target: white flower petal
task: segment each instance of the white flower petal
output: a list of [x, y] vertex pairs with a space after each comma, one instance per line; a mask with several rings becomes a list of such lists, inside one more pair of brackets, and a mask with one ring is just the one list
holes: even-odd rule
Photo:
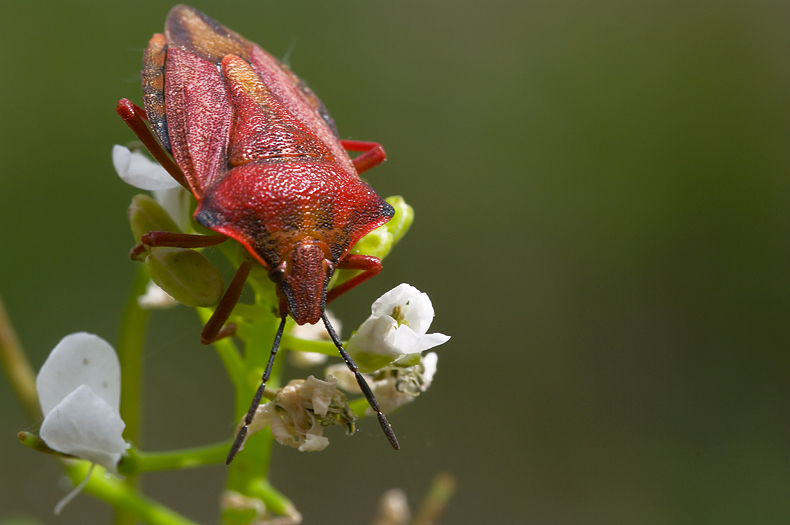
[[329, 444], [329, 439], [321, 435], [322, 431], [319, 423], [316, 421], [317, 428], [314, 432], [312, 428], [304, 437], [304, 441], [298, 448], [299, 452], [320, 451], [326, 448]]
[[402, 316], [415, 332], [422, 334], [426, 333], [434, 317], [434, 310], [430, 299], [426, 293], [421, 292], [416, 288], [406, 283], [402, 283], [377, 299], [371, 307], [372, 315], [378, 317], [387, 315], [392, 317], [394, 308], [399, 307]]
[[378, 317], [385, 315], [391, 315], [392, 311], [395, 306], [404, 305], [408, 302], [410, 298], [420, 294], [419, 290], [412, 286], [406, 283], [401, 284], [390, 290], [377, 299], [371, 306], [372, 315]]
[[122, 436], [125, 425], [117, 411], [87, 385], [81, 385], [68, 395], [46, 415], [40, 430], [40, 436], [50, 448], [67, 454], [71, 454], [92, 462], [102, 465], [110, 471], [116, 472], [116, 465], [127, 448]]
[[325, 370], [325, 375], [328, 381], [330, 377], [335, 379], [339, 388], [350, 393], [361, 393], [361, 390], [358, 383], [357, 383], [355, 374], [348, 368], [346, 364], [342, 363], [328, 366]]
[[430, 300], [427, 294], [422, 292], [411, 286], [413, 292], [409, 295], [407, 308], [405, 316], [409, 326], [418, 334], [425, 334], [429, 328], [434, 318], [434, 309]]
[[139, 306], [144, 309], [165, 309], [173, 307], [179, 304], [178, 301], [163, 290], [151, 280], [149, 280], [144, 294], [137, 297], [137, 301]]
[[42, 410], [46, 415], [67, 396], [81, 385], [88, 385], [94, 393], [106, 401], [111, 408], [118, 410], [120, 403], [120, 365], [114, 349], [105, 340], [95, 335], [82, 332], [65, 336], [52, 351], [39, 372], [36, 383]]
[[337, 389], [337, 380], [333, 377], [327, 378], [327, 381], [323, 381], [311, 375], [306, 379], [305, 386], [305, 395], [310, 396], [313, 411], [321, 417], [326, 417], [331, 401]]
[[406, 325], [400, 325], [394, 332], [391, 338], [391, 346], [401, 354], [408, 354], [421, 352], [442, 344], [448, 341], [450, 337], [440, 333], [426, 334], [419, 334]]
[[[154, 189], [153, 192], [156, 201], [165, 209], [181, 231], [185, 232], [189, 231], [191, 227], [190, 220], [190, 215], [191, 195], [185, 188], [178, 184], [176, 186], [164, 189]], [[173, 180], [169, 174], [167, 175]]]
[[113, 165], [120, 178], [125, 182], [140, 189], [149, 190], [159, 190], [173, 188], [180, 185], [160, 165], [152, 161], [142, 153], [134, 152], [123, 146], [115, 145], [112, 152]]
[[397, 323], [393, 318], [388, 316], [376, 317], [371, 316], [361, 325], [357, 332], [353, 334], [348, 343], [347, 350], [353, 353], [358, 350], [367, 353], [382, 355], [390, 355], [397, 358], [402, 353], [393, 348], [394, 337], [398, 327]]
[[421, 391], [425, 392], [430, 386], [437, 369], [438, 360], [438, 356], [434, 351], [425, 355], [422, 360], [422, 365], [424, 366], [424, 370], [422, 374], [423, 383], [421, 387]]

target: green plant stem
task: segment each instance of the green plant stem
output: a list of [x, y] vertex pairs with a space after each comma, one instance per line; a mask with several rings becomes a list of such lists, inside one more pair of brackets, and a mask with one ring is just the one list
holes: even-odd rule
[[412, 522], [412, 525], [430, 525], [437, 522], [446, 508], [447, 504], [455, 492], [456, 482], [455, 477], [451, 474], [446, 472], [437, 474], [433, 481], [428, 493], [423, 502], [417, 515]]
[[[239, 352], [232, 338], [228, 337], [212, 343], [218, 354], [233, 384], [236, 388], [244, 382], [244, 378], [246, 365]], [[213, 313], [213, 309], [205, 308], [196, 308], [198, 315], [204, 325], [209, 319]]]
[[140, 307], [137, 300], [139, 296], [144, 294], [150, 276], [145, 265], [138, 265], [130, 294], [126, 302], [117, 347], [121, 368], [121, 394], [120, 415], [126, 425], [123, 435], [125, 440], [139, 446], [140, 425], [142, 412], [141, 407], [142, 358], [148, 320], [150, 316], [150, 311]]
[[135, 448], [130, 448], [119, 464], [118, 469], [119, 473], [124, 476], [133, 475], [144, 472], [175, 469], [191, 468], [211, 464], [219, 464], [224, 462], [228, 451], [232, 443], [232, 439], [224, 442], [203, 446], [173, 451], [150, 453], [142, 452]]
[[[131, 523], [142, 521], [149, 525], [197, 525], [196, 523], [184, 517], [161, 504], [144, 496], [115, 477], [104, 475], [105, 470], [97, 465], [84, 490], [96, 497], [109, 503], [118, 511], [122, 509], [124, 513], [132, 517]], [[75, 485], [81, 482], [88, 473], [91, 464], [85, 460], [75, 462], [64, 462], [67, 466], [67, 472]]]
[[38, 399], [35, 380], [36, 376], [22, 348], [15, 331], [8, 316], [1, 297], [0, 298], [0, 363], [12, 388], [19, 399], [30, 422], [35, 423], [41, 421], [43, 417]]
[[[142, 357], [150, 311], [139, 307], [138, 297], [144, 294], [150, 277], [146, 265], [138, 265], [131, 291], [125, 305], [117, 347], [121, 370], [121, 394], [120, 415], [126, 426], [123, 433], [124, 440], [139, 446], [142, 411], [141, 403], [142, 367]], [[115, 525], [134, 525], [137, 521], [129, 509], [123, 506], [116, 506]], [[138, 485], [137, 473], [131, 473], [121, 482], [131, 489], [136, 489]]]
[[301, 339], [287, 334], [283, 336], [282, 346], [287, 349], [292, 350], [296, 350], [317, 353], [334, 357], [338, 357], [338, 350], [332, 341], [322, 341]]
[[275, 514], [292, 517], [298, 514], [294, 505], [287, 497], [278, 491], [265, 479], [261, 479], [250, 487], [250, 492], [263, 501], [268, 510]]
[[[260, 487], [271, 487], [266, 479], [269, 467], [273, 437], [268, 427], [249, 437], [242, 450], [230, 465], [226, 490], [238, 493], [244, 496], [263, 500], [262, 495], [270, 492], [262, 492]], [[268, 361], [272, 342], [280, 320], [273, 316], [249, 323], [244, 331], [246, 352], [245, 359], [246, 369], [243, 380], [237, 386], [235, 415], [238, 422], [247, 411], [253, 396], [260, 383], [260, 379]], [[250, 523], [254, 516], [243, 512], [228, 511], [223, 513], [225, 523], [237, 525]], [[274, 365], [267, 386], [273, 388], [279, 388], [283, 360], [277, 359]]]

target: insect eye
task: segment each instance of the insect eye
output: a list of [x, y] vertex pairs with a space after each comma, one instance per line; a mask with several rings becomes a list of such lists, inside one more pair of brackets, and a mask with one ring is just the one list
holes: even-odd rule
[[335, 271], [335, 265], [330, 261], [325, 259], [324, 262], [327, 278], [328, 279], [332, 277]]
[[286, 265], [284, 261], [277, 266], [268, 273], [269, 278], [275, 283], [279, 285], [285, 278], [286, 270]]

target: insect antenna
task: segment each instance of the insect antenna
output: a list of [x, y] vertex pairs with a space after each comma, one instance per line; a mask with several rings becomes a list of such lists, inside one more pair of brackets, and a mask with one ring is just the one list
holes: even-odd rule
[[244, 423], [238, 432], [226, 459], [226, 465], [230, 464], [240, 449], [247, 435], [248, 429], [259, 406], [264, 393], [265, 387], [270, 375], [271, 371], [281, 340], [286, 322], [287, 315], [283, 315], [275, 337], [268, 362], [265, 370], [262, 376], [261, 382], [254, 396], [250, 406], [244, 418]]
[[333, 342], [338, 349], [343, 359], [348, 367], [355, 375], [356, 380], [370, 406], [376, 412], [381, 427], [393, 448], [399, 450], [399, 443], [392, 428], [385, 415], [382, 411], [371, 389], [353, 361], [343, 346], [338, 336], [327, 317], [325, 311], [322, 311], [322, 319]]

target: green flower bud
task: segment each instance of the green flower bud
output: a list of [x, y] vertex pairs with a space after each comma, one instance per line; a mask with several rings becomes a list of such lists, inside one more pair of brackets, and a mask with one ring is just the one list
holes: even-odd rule
[[418, 365], [420, 362], [422, 357], [420, 353], [413, 353], [411, 354], [405, 354], [400, 357], [391, 363], [392, 366], [402, 368], [410, 367]]
[[369, 255], [374, 256], [380, 259], [384, 259], [389, 253], [394, 245], [403, 237], [408, 230], [414, 219], [414, 212], [412, 207], [407, 204], [401, 196], [391, 196], [385, 200], [395, 208], [395, 215], [385, 224], [374, 230], [361, 239], [351, 251], [351, 253]]
[[145, 259], [152, 279], [157, 285], [182, 304], [193, 307], [205, 307], [217, 304], [222, 296], [224, 289], [221, 273], [205, 256], [195, 250], [180, 248], [157, 248]]
[[143, 235], [151, 231], [182, 232], [165, 209], [155, 200], [150, 196], [143, 194], [139, 194], [134, 196], [128, 210], [128, 215], [135, 241], [139, 243]]
[[[385, 199], [395, 210], [393, 217], [385, 224], [377, 228], [365, 236], [351, 249], [349, 253], [373, 256], [383, 260], [390, 252], [392, 248], [406, 233], [414, 220], [414, 212], [412, 207], [408, 205], [401, 196], [392, 196]], [[330, 289], [348, 280], [360, 272], [356, 270], [342, 270], [335, 273], [330, 283]]]
[[406, 203], [403, 197], [399, 196], [391, 196], [384, 200], [395, 208], [395, 213], [391, 220], [385, 225], [388, 230], [393, 236], [393, 245], [397, 243], [407, 232], [414, 220], [414, 211], [412, 207]]

